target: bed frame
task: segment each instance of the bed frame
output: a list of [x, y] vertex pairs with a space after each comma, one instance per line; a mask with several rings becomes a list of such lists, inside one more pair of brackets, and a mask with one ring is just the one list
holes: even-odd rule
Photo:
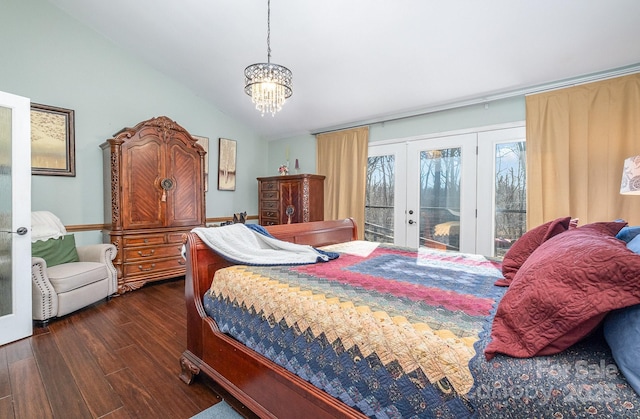
[[[304, 417], [323, 418], [364, 418], [363, 414], [353, 409], [285, 369], [245, 346], [229, 336], [220, 332], [214, 320], [206, 315], [202, 302], [203, 295], [209, 289], [215, 272], [219, 269], [232, 265], [214, 252], [193, 233], [188, 233], [184, 239], [187, 259], [185, 287], [187, 314], [187, 348], [180, 358], [181, 370], [180, 378], [189, 385], [199, 373], [203, 373], [215, 381], [258, 416], [266, 418], [300, 418]], [[357, 227], [353, 219], [322, 221], [266, 227], [272, 235], [283, 240], [318, 247], [357, 239]]]

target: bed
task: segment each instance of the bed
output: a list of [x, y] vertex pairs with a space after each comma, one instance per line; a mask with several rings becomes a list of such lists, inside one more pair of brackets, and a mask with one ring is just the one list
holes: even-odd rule
[[[258, 416], [279, 418], [446, 417], [640, 417], [640, 399], [618, 369], [601, 330], [597, 328], [557, 354], [521, 358], [507, 355], [496, 344], [500, 337], [491, 334], [496, 310], [509, 288], [493, 285], [503, 280], [500, 263], [480, 256], [428, 250], [417, 251], [357, 241], [357, 227], [352, 219], [267, 227], [268, 233], [281, 240], [318, 247], [340, 254], [339, 258], [325, 263], [274, 267], [235, 265], [219, 256], [194, 233], [185, 235], [187, 266], [185, 293], [187, 309], [187, 347], [180, 359], [182, 381], [190, 384], [198, 374], [208, 375]], [[322, 325], [336, 311], [340, 317], [332, 329]], [[398, 275], [408, 278], [409, 286], [393, 284]], [[347, 335], [347, 331], [360, 328], [361, 334]], [[371, 341], [360, 340], [366, 334], [374, 337]], [[496, 351], [484, 353], [491, 343]], [[548, 233], [542, 241], [552, 239]]]

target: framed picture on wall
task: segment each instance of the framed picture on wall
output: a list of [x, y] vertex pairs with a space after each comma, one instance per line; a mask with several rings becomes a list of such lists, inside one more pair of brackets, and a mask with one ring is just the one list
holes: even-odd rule
[[208, 191], [209, 179], [209, 138], [207, 137], [192, 135], [193, 138], [197, 140], [197, 144], [201, 145], [206, 153], [205, 158], [204, 165], [205, 185], [204, 183], [205, 192]]
[[31, 162], [33, 175], [75, 176], [75, 147], [74, 110], [33, 103], [31, 103]]
[[237, 141], [223, 138], [219, 138], [219, 151], [218, 174], [218, 190], [223, 190], [234, 191], [236, 184], [236, 142]]

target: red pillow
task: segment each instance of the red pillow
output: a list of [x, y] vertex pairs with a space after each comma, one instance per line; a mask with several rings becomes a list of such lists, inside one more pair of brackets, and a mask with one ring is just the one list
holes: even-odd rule
[[498, 306], [492, 326], [491, 341], [485, 350], [485, 358], [490, 359], [498, 353], [524, 358], [539, 355], [551, 355], [562, 351], [586, 336], [596, 327], [609, 311], [640, 303], [640, 257], [628, 249], [623, 241], [616, 239], [615, 235], [627, 223], [613, 222], [601, 222], [572, 229], [545, 242], [522, 265]]
[[509, 286], [518, 270], [531, 254], [544, 242], [552, 237], [568, 230], [571, 221], [571, 217], [563, 217], [546, 223], [528, 231], [515, 242], [509, 249], [503, 258], [502, 267], [502, 272], [504, 279], [498, 279], [494, 284], [500, 286]]

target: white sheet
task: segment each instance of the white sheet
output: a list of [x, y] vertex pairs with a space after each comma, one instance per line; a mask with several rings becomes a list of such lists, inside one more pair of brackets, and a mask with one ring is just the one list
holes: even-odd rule
[[286, 265], [307, 264], [330, 260], [328, 256], [319, 252], [310, 246], [291, 243], [268, 237], [251, 230], [243, 224], [238, 223], [225, 226], [208, 228], [198, 227], [191, 230], [196, 234], [210, 247], [229, 261], [247, 265]]

